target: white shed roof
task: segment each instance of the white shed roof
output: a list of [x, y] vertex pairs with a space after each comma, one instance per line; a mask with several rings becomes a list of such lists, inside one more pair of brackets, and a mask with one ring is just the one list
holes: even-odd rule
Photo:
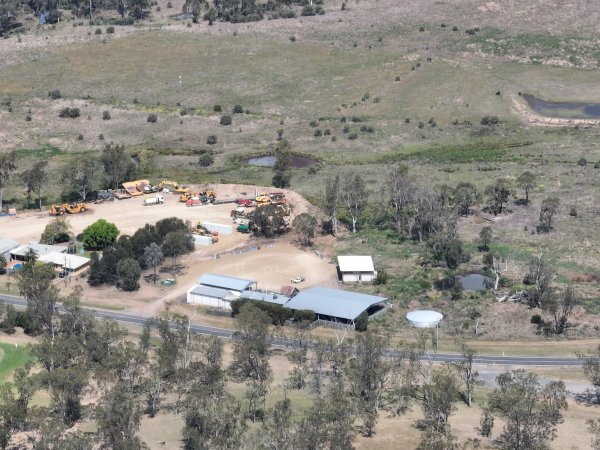
[[38, 261], [47, 263], [51, 263], [55, 265], [59, 265], [66, 269], [70, 270], [75, 271], [85, 266], [90, 262], [90, 258], [88, 258], [76, 255], [57, 252], [56, 251], [41, 255], [38, 259]]
[[256, 281], [221, 275], [207, 273], [198, 278], [197, 283], [199, 285], [237, 291], [241, 292], [250, 288]]
[[360, 256], [348, 255], [346, 256], [338, 256], [338, 264], [341, 272], [374, 272], [374, 266], [373, 261], [371, 256]]
[[6, 253], [7, 253], [19, 246], [18, 242], [8, 238], [0, 237], [0, 255]]
[[67, 248], [66, 246], [51, 245], [43, 244], [34, 241], [28, 244], [20, 246], [10, 252], [12, 256], [13, 255], [24, 257], [26, 256], [28, 251], [31, 250], [35, 251], [38, 257], [50, 253], [61, 253], [66, 252]]

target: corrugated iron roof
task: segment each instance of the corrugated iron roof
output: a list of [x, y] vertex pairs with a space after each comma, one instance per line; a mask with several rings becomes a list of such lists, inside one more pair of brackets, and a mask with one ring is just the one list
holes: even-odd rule
[[242, 292], [241, 297], [252, 300], [261, 301], [277, 304], [282, 306], [286, 306], [290, 299], [290, 297], [284, 295], [272, 293], [257, 291], [246, 290]]
[[239, 278], [207, 273], [198, 278], [197, 284], [206, 286], [232, 290], [239, 291], [243, 291], [248, 289], [252, 285], [256, 283], [256, 281], [243, 279]]
[[370, 307], [388, 300], [387, 298], [321, 287], [315, 287], [302, 291], [290, 300], [285, 306], [297, 310], [305, 309], [314, 311], [316, 314], [336, 317], [349, 320], [353, 320]]
[[338, 256], [338, 264], [341, 272], [374, 272], [374, 266], [373, 261], [371, 256], [363, 256], [347, 255], [345, 256]]

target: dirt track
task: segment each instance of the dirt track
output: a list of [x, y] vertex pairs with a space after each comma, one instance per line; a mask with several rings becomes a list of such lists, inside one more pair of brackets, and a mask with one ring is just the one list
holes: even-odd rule
[[[83, 278], [70, 282], [82, 285], [85, 289], [86, 302], [95, 306], [130, 310], [149, 315], [154, 314], [162, 308], [164, 301], [182, 301], [187, 291], [203, 273], [210, 272], [256, 280], [260, 289], [278, 291], [281, 286], [289, 283], [292, 277], [303, 276], [307, 280], [299, 288], [317, 285], [333, 287], [337, 285], [335, 265], [319, 258], [314, 252], [301, 250], [290, 243], [293, 234], [269, 243], [234, 231], [232, 235], [220, 235], [218, 243], [209, 247], [197, 247], [195, 252], [181, 260], [185, 267], [184, 273], [178, 277], [176, 286], [168, 288], [148, 284], [141, 280], [141, 289], [134, 293], [125, 293], [113, 287], [90, 288]], [[67, 216], [74, 235], [81, 233], [84, 228], [100, 218], [115, 224], [123, 234], [130, 234], [147, 223], [154, 223], [163, 218], [175, 216], [194, 223], [200, 220], [232, 225], [230, 212], [234, 205], [230, 204], [188, 207], [178, 201], [178, 195], [163, 194], [165, 201], [163, 205], [143, 206], [143, 196], [99, 205], [89, 204], [90, 209], [82, 214]], [[0, 218], [0, 236], [13, 239], [23, 244], [38, 239], [47, 223], [54, 219], [45, 211]], [[261, 192], [270, 189], [253, 186], [235, 185], [213, 185], [219, 198], [234, 197], [244, 193], [251, 195], [257, 190]], [[293, 209], [293, 215], [312, 209], [311, 205], [294, 191], [284, 191]], [[224, 255], [215, 260], [216, 253], [226, 253], [234, 249], [251, 248], [261, 247], [260, 249]]]

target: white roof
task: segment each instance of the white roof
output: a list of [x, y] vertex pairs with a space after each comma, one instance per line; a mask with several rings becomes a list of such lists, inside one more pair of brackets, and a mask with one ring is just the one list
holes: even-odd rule
[[430, 310], [418, 310], [407, 313], [406, 317], [413, 326], [417, 328], [432, 328], [436, 326], [443, 318], [442, 314], [436, 311]]
[[197, 283], [199, 285], [237, 291], [241, 292], [250, 288], [257, 281], [215, 274], [207, 273], [198, 278]]
[[22, 257], [26, 256], [29, 250], [33, 250], [39, 256], [50, 253], [54, 252], [59, 253], [66, 252], [67, 247], [65, 246], [42, 244], [38, 242], [33, 241], [28, 244], [20, 246], [10, 252], [13, 255], [22, 256]]
[[0, 254], [8, 253], [10, 251], [19, 246], [19, 243], [13, 240], [8, 238], [0, 237]]
[[38, 261], [47, 263], [51, 263], [55, 265], [59, 265], [66, 269], [75, 271], [84, 266], [90, 262], [90, 258], [88, 258], [76, 255], [57, 252], [52, 252], [39, 256]]
[[373, 261], [371, 256], [358, 256], [348, 255], [346, 256], [338, 256], [338, 264], [341, 272], [374, 272], [374, 266]]

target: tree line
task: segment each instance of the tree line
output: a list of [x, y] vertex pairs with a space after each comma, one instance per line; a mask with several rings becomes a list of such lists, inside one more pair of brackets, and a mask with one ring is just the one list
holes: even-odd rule
[[[99, 157], [88, 156], [71, 160], [58, 170], [61, 183], [63, 188], [62, 197], [67, 199], [83, 201], [88, 200], [93, 192], [102, 187], [117, 189], [124, 181], [136, 178], [136, 168], [134, 163], [126, 152], [123, 146], [107, 144]], [[27, 196], [27, 206], [31, 206], [34, 202], [41, 211], [42, 207], [42, 197], [47, 190], [50, 179], [50, 171], [46, 160], [38, 160], [30, 167], [18, 173], [18, 156], [16, 151], [0, 155], [0, 210], [2, 210], [4, 191], [8, 184], [24, 186]]]
[[[270, 360], [273, 352], [268, 343], [274, 330], [269, 314], [249, 303], [243, 305], [238, 313], [230, 365], [224, 365], [224, 341], [190, 332], [191, 317], [172, 313], [168, 304], [164, 313], [147, 321], [137, 342], [111, 320], [97, 321], [81, 305], [81, 289], [63, 298], [51, 281], [54, 269], [41, 263], [27, 263], [18, 276], [19, 290], [29, 303], [20, 320], [28, 324], [27, 332], [38, 337], [29, 350], [36, 360], [17, 370], [11, 382], [0, 386], [0, 448], [8, 448], [24, 436], [37, 449], [112, 448], [118, 450], [146, 448], [139, 435], [141, 418], [169, 411], [184, 418], [182, 437], [184, 449], [287, 448], [309, 449], [352, 448], [356, 435], [373, 436], [381, 415], [400, 416], [416, 406], [423, 414], [417, 425], [421, 432], [419, 449], [477, 448], [483, 441], [497, 449], [545, 448], [555, 437], [566, 406], [566, 390], [562, 381], [541, 385], [534, 374], [519, 370], [500, 374], [487, 398], [472, 395], [479, 376], [473, 365], [474, 352], [461, 343], [462, 357], [457, 363], [435, 367], [426, 358], [426, 336], [420, 335], [416, 342], [391, 346], [390, 335], [368, 329], [352, 342], [339, 335], [337, 341], [314, 341], [305, 326], [299, 325], [294, 331], [295, 346], [286, 353], [292, 367], [283, 383], [284, 395], [269, 408], [266, 399], [272, 394], [274, 375]], [[483, 410], [477, 438], [459, 444], [449, 422], [461, 398], [468, 406], [479, 401]], [[302, 390], [311, 401], [307, 408], [299, 408], [284, 393], [291, 390]], [[90, 419], [96, 422], [97, 431], [82, 434], [75, 425]], [[33, 405], [32, 398], [40, 391], [49, 394], [48, 405]], [[587, 371], [595, 373], [599, 358], [596, 354], [586, 356]], [[16, 316], [12, 305], [2, 308], [2, 323]], [[589, 422], [588, 427], [597, 443], [599, 420]], [[98, 398], [93, 404], [83, 400], [87, 393]], [[235, 396], [229, 388], [232, 383], [242, 388]], [[55, 306], [61, 301], [64, 313], [58, 314]], [[498, 418], [501, 430], [493, 432]]]

